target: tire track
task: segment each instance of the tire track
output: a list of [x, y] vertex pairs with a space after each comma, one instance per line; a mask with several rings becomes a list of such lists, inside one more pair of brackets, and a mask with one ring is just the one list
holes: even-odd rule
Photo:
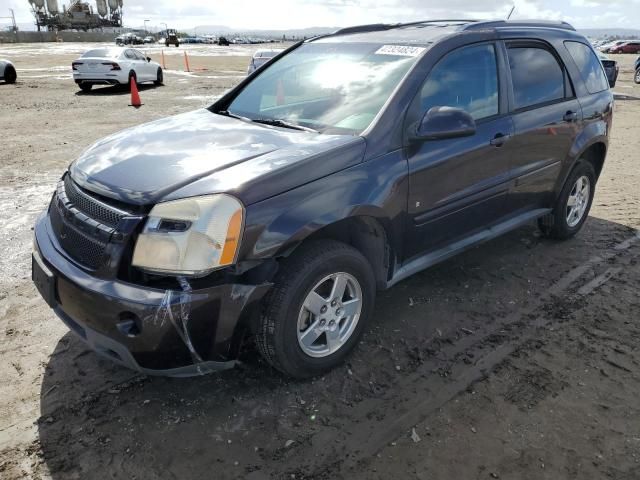
[[[350, 416], [328, 448], [306, 455], [298, 454], [297, 458], [315, 458], [311, 464], [301, 462], [296, 469], [273, 473], [288, 478], [292, 474], [302, 474], [302, 478], [335, 478], [337, 474], [348, 475], [390, 443], [400, 437], [435, 411], [477, 382], [485, 378], [491, 370], [524, 344], [536, 338], [540, 330], [558, 322], [557, 314], [562, 319], [574, 310], [581, 296], [590, 294], [611, 278], [623, 272], [623, 267], [609, 267], [604, 273], [571, 288], [590, 272], [608, 265], [626, 253], [640, 241], [640, 230], [636, 230], [632, 236], [572, 269], [555, 282], [540, 299], [528, 307], [511, 314], [496, 325], [462, 338], [449, 348], [443, 348], [437, 357], [429, 359], [393, 386], [382, 397], [365, 399]], [[463, 361], [470, 353], [474, 359], [472, 366]], [[447, 373], [438, 375], [433, 374], [438, 371]]]

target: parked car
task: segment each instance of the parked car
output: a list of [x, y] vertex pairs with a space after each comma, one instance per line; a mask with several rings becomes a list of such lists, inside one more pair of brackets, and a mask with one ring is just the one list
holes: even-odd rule
[[247, 74], [249, 75], [259, 68], [266, 64], [267, 62], [285, 50], [283, 49], [272, 49], [268, 50], [258, 50], [253, 56], [249, 65]]
[[144, 43], [144, 40], [140, 37], [132, 33], [128, 33], [123, 35], [116, 37], [116, 45], [120, 46], [129, 45], [140, 45]]
[[156, 43], [156, 39], [152, 36], [148, 36], [144, 38], [143, 43], [146, 44], [151, 44]]
[[598, 55], [605, 70], [610, 87], [613, 88], [615, 87], [619, 73], [619, 67], [617, 62], [611, 59], [605, 55], [600, 52]]
[[618, 40], [612, 42], [606, 43], [598, 48], [601, 52], [606, 53], [610, 53], [610, 49], [616, 47], [625, 43], [627, 43], [627, 40]]
[[163, 72], [161, 66], [138, 50], [132, 48], [114, 47], [104, 47], [87, 51], [79, 58], [72, 63], [73, 75], [74, 80], [84, 92], [89, 92], [94, 85], [123, 85], [130, 84], [131, 79], [135, 80], [137, 84], [148, 82], [152, 82], [160, 86], [163, 82]]
[[0, 59], [0, 80], [1, 80], [8, 84], [12, 84], [16, 82], [17, 76], [16, 70], [13, 64], [8, 60]]
[[434, 21], [415, 24], [352, 27], [296, 44], [256, 75], [250, 76], [208, 108], [158, 120], [117, 133], [88, 148], [62, 176], [48, 209], [38, 218], [34, 232], [33, 279], [44, 299], [69, 328], [101, 355], [142, 372], [178, 376], [194, 375], [231, 367], [248, 332], [267, 362], [288, 375], [300, 378], [318, 375], [341, 363], [358, 342], [372, 316], [376, 291], [390, 288], [410, 276], [466, 249], [536, 220], [544, 236], [567, 240], [578, 233], [587, 219], [608, 146], [613, 100], [602, 65], [587, 40], [566, 23], [499, 21]]
[[634, 75], [634, 80], [636, 84], [640, 84], [640, 57], [638, 57], [635, 62], [634, 69], [635, 74]]
[[608, 53], [613, 54], [636, 54], [640, 53], [640, 41], [631, 41], [609, 48]]
[[230, 41], [225, 37], [224, 36], [220, 36], [217, 41], [217, 44], [220, 46], [228, 46], [230, 45]]

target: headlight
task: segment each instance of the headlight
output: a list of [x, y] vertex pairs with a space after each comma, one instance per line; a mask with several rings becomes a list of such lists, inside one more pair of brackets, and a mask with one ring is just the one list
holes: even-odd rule
[[242, 204], [236, 198], [223, 194], [217, 194], [167, 202], [156, 205], [151, 211], [143, 231], [139, 236], [135, 247], [132, 264], [151, 273], [192, 276], [203, 276], [218, 268], [235, 263], [243, 227], [244, 211]]

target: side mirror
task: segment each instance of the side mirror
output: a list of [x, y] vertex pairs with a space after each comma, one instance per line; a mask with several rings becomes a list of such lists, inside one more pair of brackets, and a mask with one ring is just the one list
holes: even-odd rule
[[151, 62], [151, 58], [150, 57], [146, 57], [147, 62]]
[[476, 134], [476, 125], [472, 116], [467, 112], [461, 109], [452, 107], [433, 107], [429, 109], [410, 135], [413, 141], [421, 141], [446, 139], [470, 136]]

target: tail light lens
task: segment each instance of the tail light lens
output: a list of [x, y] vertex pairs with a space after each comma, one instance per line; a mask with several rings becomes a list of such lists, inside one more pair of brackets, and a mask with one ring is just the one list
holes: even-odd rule
[[116, 71], [121, 70], [121, 68], [118, 63], [114, 62], [103, 62], [102, 65], [110, 66], [112, 71]]
[[84, 63], [80, 62], [73, 62], [72, 64], [72, 68], [75, 72], [76, 71], [78, 70], [78, 66], [82, 65]]

